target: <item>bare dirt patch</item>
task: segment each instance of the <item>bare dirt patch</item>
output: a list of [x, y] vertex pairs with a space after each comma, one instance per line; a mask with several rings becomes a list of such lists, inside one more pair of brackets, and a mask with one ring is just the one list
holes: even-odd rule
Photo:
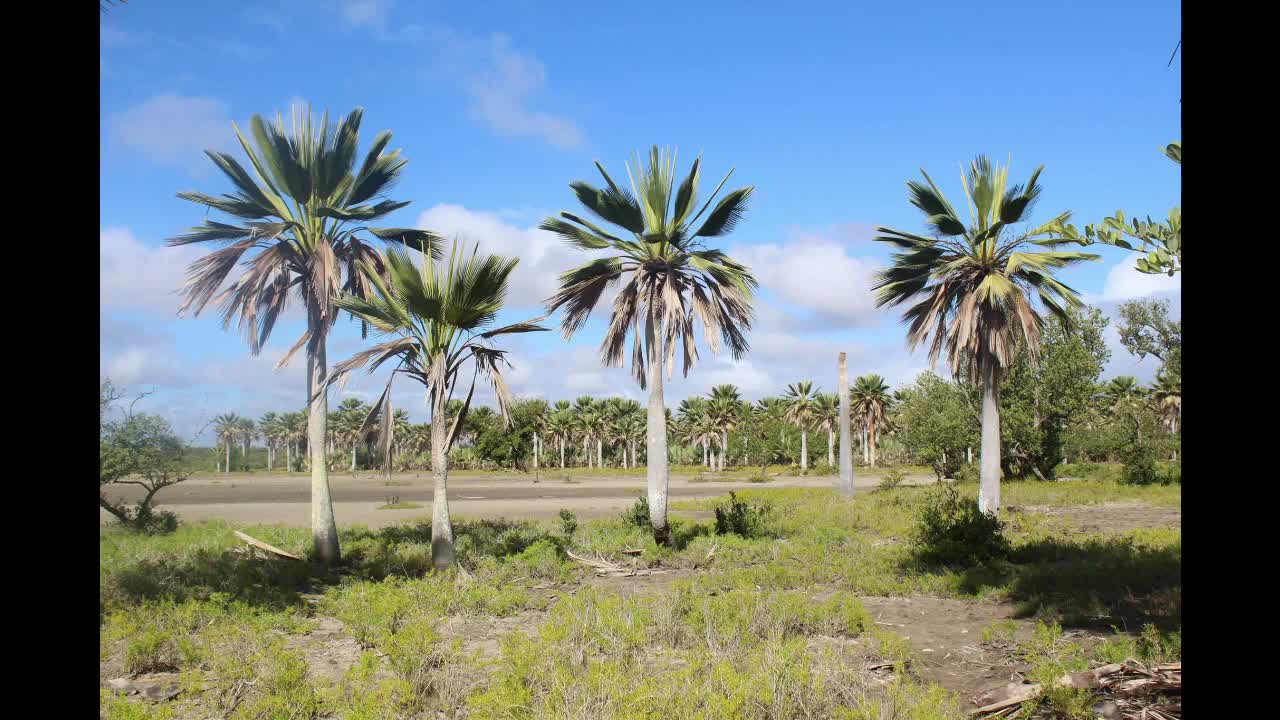
[[437, 628], [443, 638], [449, 641], [456, 639], [460, 640], [463, 653], [469, 655], [478, 651], [483, 659], [493, 659], [500, 655], [500, 638], [518, 631], [533, 636], [541, 624], [545, 621], [547, 613], [541, 610], [528, 610], [506, 617], [480, 617], [452, 616], [442, 621]]
[[1162, 507], [1135, 502], [1112, 502], [1100, 504], [1058, 507], [1044, 506], [1025, 506], [1020, 508], [1020, 512], [1041, 514], [1062, 520], [1073, 529], [1084, 532], [1106, 532], [1125, 531], [1141, 528], [1181, 528], [1181, 510], [1177, 508]]
[[320, 616], [315, 618], [317, 626], [304, 635], [291, 635], [286, 638], [286, 645], [300, 652], [307, 664], [309, 675], [314, 679], [337, 683], [357, 663], [362, 652], [361, 646], [347, 631], [342, 622], [332, 617]]

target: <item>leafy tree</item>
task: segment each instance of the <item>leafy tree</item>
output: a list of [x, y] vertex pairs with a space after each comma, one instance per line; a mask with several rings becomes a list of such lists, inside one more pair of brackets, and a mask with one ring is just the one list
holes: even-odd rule
[[947, 381], [932, 372], [926, 371], [918, 376], [913, 385], [903, 389], [901, 398], [894, 406], [895, 423], [901, 428], [901, 440], [911, 458], [932, 468], [939, 480], [954, 476], [961, 466], [965, 448], [973, 445], [979, 434], [977, 417], [965, 392], [958, 384]]
[[1027, 184], [1007, 187], [1008, 169], [979, 156], [962, 177], [971, 223], [966, 226], [929, 176], [921, 170], [927, 183], [907, 182], [912, 204], [924, 213], [932, 238], [880, 226], [877, 240], [892, 243], [906, 250], [895, 254], [892, 266], [877, 275], [877, 306], [894, 306], [913, 301], [902, 317], [909, 325], [907, 340], [912, 349], [932, 336], [928, 357], [934, 363], [945, 348], [953, 375], [967, 369], [970, 380], [982, 388], [982, 420], [980, 510], [988, 515], [998, 512], [1000, 473], [1000, 382], [1020, 351], [1038, 354], [1044, 321], [1031, 302], [1034, 294], [1049, 313], [1065, 317], [1066, 308], [1081, 305], [1076, 292], [1053, 277], [1056, 270], [1077, 262], [1098, 259], [1097, 255], [1074, 252], [1031, 252], [1030, 242], [1046, 232], [1044, 226], [1025, 232], [1012, 229], [1024, 221], [1041, 193], [1037, 180], [1044, 166], [1036, 169]]
[[555, 233], [580, 250], [610, 252], [561, 275], [559, 291], [547, 301], [548, 313], [564, 307], [562, 330], [568, 339], [584, 324], [608, 286], [623, 282], [614, 301], [610, 323], [600, 347], [603, 364], [621, 368], [627, 355], [627, 334], [633, 335], [631, 359], [633, 373], [641, 388], [650, 388], [647, 424], [647, 492], [653, 532], [659, 545], [673, 544], [667, 514], [669, 471], [662, 370], [674, 371], [676, 345], [681, 345], [685, 376], [697, 359], [695, 320], [703, 325], [703, 335], [713, 353], [723, 339], [734, 359], [740, 359], [749, 349], [745, 334], [752, 322], [752, 297], [756, 282], [750, 270], [718, 249], [706, 247], [702, 238], [722, 237], [732, 231], [744, 214], [753, 186], [731, 191], [697, 224], [729, 177], [728, 174], [696, 214], [700, 157], [677, 189], [674, 181], [676, 157], [653, 146], [647, 167], [636, 156], [627, 169], [633, 184], [630, 193], [615, 182], [597, 161], [596, 165], [608, 187], [602, 190], [583, 182], [570, 183], [579, 201], [594, 215], [616, 229], [606, 229], [566, 211], [541, 223], [541, 228]]
[[1054, 479], [1058, 465], [1064, 461], [1065, 434], [1068, 427], [1083, 418], [1091, 401], [1095, 385], [1110, 357], [1103, 335], [1108, 321], [1096, 307], [1068, 311], [1069, 321], [1056, 317], [1050, 318], [1044, 330], [1039, 355], [1021, 354], [1010, 370], [1001, 392], [1001, 412], [1005, 473], [1016, 476], [1033, 474], [1042, 479]]
[[[432, 412], [432, 439], [431, 460], [433, 479], [432, 560], [437, 571], [454, 565], [454, 542], [447, 498], [448, 453], [469, 410], [477, 380], [483, 375], [496, 392], [499, 413], [508, 424], [511, 398], [501, 372], [501, 364], [508, 364], [506, 351], [493, 347], [492, 340], [508, 335], [547, 330], [534, 320], [491, 328], [506, 298], [509, 278], [518, 261], [494, 255], [478, 256], [478, 246], [469, 256], [455, 243], [447, 265], [428, 259], [427, 253], [418, 253], [422, 264], [417, 268], [407, 250], [392, 246], [387, 255], [388, 280], [384, 280], [374, 265], [361, 266], [373, 290], [367, 300], [350, 293], [337, 301], [338, 306], [375, 327], [381, 334], [397, 336], [360, 352], [335, 367], [329, 383], [346, 376], [352, 370], [367, 366], [371, 372], [390, 360], [398, 361], [379, 400], [374, 405], [369, 416], [386, 411], [395, 375], [405, 375], [425, 387]], [[465, 368], [472, 371], [471, 385], [451, 427], [445, 425], [447, 402]]]
[[[363, 230], [385, 241], [398, 241], [439, 255], [439, 239], [428, 231], [397, 228], [370, 229], [368, 223], [410, 204], [384, 199], [407, 162], [397, 151], [383, 153], [391, 139], [390, 131], [378, 134], [357, 170], [357, 144], [363, 109], [357, 108], [333, 126], [326, 111], [317, 127], [309, 108], [304, 114], [295, 111], [289, 127], [278, 114], [273, 126], [255, 114], [249, 123], [257, 148], [235, 127], [236, 135], [253, 168], [252, 176], [231, 154], [206, 150], [206, 154], [234, 185], [236, 191], [217, 197], [198, 192], [181, 192], [178, 197], [245, 221], [231, 224], [210, 220], [167, 242], [171, 247], [207, 242], [221, 246], [191, 264], [181, 312], [192, 310], [196, 316], [212, 301], [221, 306], [224, 328], [234, 321], [244, 334], [253, 355], [260, 353], [292, 295], [306, 310], [307, 329], [278, 364], [283, 366], [304, 346], [307, 360], [308, 439], [311, 458], [313, 539], [318, 557], [327, 564], [338, 563], [340, 552], [328, 481], [326, 449], [328, 414], [326, 340], [338, 314], [334, 302], [342, 294], [364, 297], [370, 286], [367, 275], [383, 274], [380, 253], [360, 234]], [[227, 285], [237, 266], [246, 270]], [[368, 266], [372, 273], [361, 274], [359, 266]]]
[[1162, 361], [1161, 373], [1181, 377], [1181, 321], [1169, 319], [1169, 302], [1165, 300], [1139, 300], [1125, 303], [1119, 307], [1120, 319], [1118, 327], [1121, 343], [1128, 351], [1141, 359], [1151, 355]]
[[[185, 468], [186, 444], [174, 434], [168, 422], [159, 416], [134, 413], [131, 406], [120, 421], [110, 420], [110, 409], [121, 396], [120, 391], [108, 380], [100, 384], [100, 506], [124, 525], [140, 531], [172, 530], [176, 525], [176, 518], [167, 513], [157, 515], [154, 510], [155, 496], [162, 489], [185, 481], [189, 475]], [[144, 496], [132, 506], [121, 500], [110, 500], [105, 493], [108, 486], [134, 485], [143, 488]]]

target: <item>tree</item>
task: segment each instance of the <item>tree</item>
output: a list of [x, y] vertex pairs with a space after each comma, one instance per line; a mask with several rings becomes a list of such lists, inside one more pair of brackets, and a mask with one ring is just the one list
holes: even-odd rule
[[225, 449], [225, 458], [224, 473], [229, 473], [231, 469], [231, 451], [232, 447], [239, 437], [241, 432], [240, 417], [234, 413], [227, 413], [214, 417], [213, 426], [217, 440]]
[[[230, 224], [209, 220], [167, 243], [172, 246], [209, 242], [225, 246], [191, 263], [181, 312], [192, 310], [197, 315], [213, 300], [221, 306], [224, 328], [235, 320], [254, 356], [259, 353], [293, 294], [305, 306], [308, 328], [279, 363], [282, 367], [304, 346], [307, 359], [308, 434], [311, 458], [312, 530], [317, 556], [328, 565], [338, 562], [340, 554], [327, 473], [326, 452], [328, 406], [326, 374], [326, 338], [338, 316], [334, 302], [340, 293], [360, 297], [368, 293], [369, 276], [383, 273], [383, 263], [377, 250], [358, 234], [364, 230], [385, 241], [395, 240], [439, 256], [439, 238], [427, 231], [396, 228], [370, 229], [368, 223], [410, 204], [381, 198], [397, 182], [406, 161], [397, 151], [384, 153], [392, 135], [386, 130], [377, 136], [357, 171], [355, 165], [362, 109], [356, 108], [335, 127], [326, 112], [317, 128], [310, 110], [294, 113], [289, 128], [278, 114], [274, 126], [254, 114], [250, 124], [257, 148], [235, 127], [236, 135], [255, 172], [252, 177], [231, 154], [206, 150], [206, 154], [236, 187], [235, 192], [216, 197], [197, 192], [179, 192], [178, 197], [222, 212], [245, 222]], [[247, 268], [241, 276], [220, 292], [236, 265]], [[371, 274], [357, 272], [358, 266], [370, 266]]]
[[720, 444], [722, 449], [719, 470], [723, 473], [729, 444], [728, 435], [735, 427], [738, 422], [740, 393], [737, 387], [731, 384], [721, 384], [713, 387], [710, 394], [711, 406], [709, 410], [716, 424], [721, 430]]
[[[133, 412], [131, 405], [120, 422], [109, 419], [110, 409], [123, 394], [107, 379], [100, 386], [100, 506], [125, 526], [142, 531], [170, 530], [177, 522], [168, 514], [157, 516], [154, 511], [154, 499], [159, 490], [185, 481], [190, 474], [184, 469], [186, 444], [173, 433], [168, 422], [161, 417]], [[111, 485], [133, 485], [143, 488], [144, 496], [131, 507], [122, 500], [110, 500], [104, 492]]]
[[[1157, 376], [1151, 391], [1151, 397], [1156, 406], [1156, 410], [1169, 433], [1173, 435], [1177, 434], [1180, 427], [1181, 405], [1181, 376], [1170, 376], [1162, 374]], [[1173, 450], [1173, 459], [1177, 460], [1177, 451]]]
[[275, 453], [280, 433], [279, 425], [281, 420], [276, 412], [267, 412], [258, 420], [258, 427], [267, 446], [267, 468], [270, 472], [274, 467]]
[[745, 355], [749, 347], [745, 334], [750, 328], [755, 280], [748, 268], [717, 249], [705, 247], [700, 238], [722, 237], [732, 231], [743, 216], [754, 187], [735, 189], [723, 197], [700, 225], [696, 225], [730, 175], [725, 177], [696, 215], [700, 156], [678, 188], [674, 187], [675, 155], [652, 147], [646, 168], [637, 155], [627, 169], [633, 185], [630, 192], [616, 184], [598, 161], [596, 166], [609, 188], [601, 190], [581, 181], [569, 185], [586, 210], [616, 229], [611, 231], [566, 211], [539, 226], [564, 238], [570, 245], [584, 251], [611, 251], [608, 257], [598, 257], [561, 275], [559, 291], [546, 301], [550, 312], [565, 308], [561, 328], [568, 339], [584, 324], [607, 287], [622, 281], [600, 349], [605, 366], [623, 367], [629, 333], [633, 335], [632, 371], [641, 388], [650, 390], [647, 425], [647, 490], [652, 528], [657, 543], [673, 544], [667, 517], [669, 468], [662, 368], [673, 373], [677, 343], [682, 347], [684, 376], [697, 360], [695, 324], [701, 322], [704, 338], [714, 354], [722, 338], [735, 360]]
[[1179, 377], [1181, 373], [1181, 321], [1169, 319], [1169, 302], [1165, 300], [1140, 300], [1123, 303], [1119, 308], [1120, 320], [1118, 327], [1121, 343], [1128, 351], [1141, 359], [1151, 354], [1161, 360], [1163, 373]]
[[[393, 246], [388, 249], [385, 281], [375, 265], [367, 263], [360, 266], [372, 289], [367, 300], [350, 293], [337, 300], [337, 305], [373, 327], [382, 334], [396, 336], [360, 352], [336, 366], [329, 382], [346, 377], [352, 370], [367, 366], [369, 373], [391, 360], [397, 361], [381, 397], [372, 407], [367, 423], [379, 412], [385, 412], [396, 375], [404, 375], [422, 384], [426, 390], [432, 418], [431, 462], [433, 479], [432, 562], [437, 571], [454, 565], [453, 536], [447, 497], [448, 452], [466, 418], [478, 379], [482, 376], [493, 386], [502, 418], [509, 426], [511, 397], [501, 373], [501, 364], [509, 364], [506, 351], [492, 347], [493, 339], [519, 333], [547, 330], [535, 320], [491, 328], [506, 298], [510, 275], [519, 260], [494, 255], [478, 256], [478, 245], [468, 257], [455, 241], [447, 265], [428, 259], [427, 253], [419, 253], [420, 266], [416, 268], [408, 250]], [[459, 373], [468, 362], [472, 373], [470, 388], [450, 428], [446, 426], [447, 403], [458, 382]]]
[[1065, 460], [1064, 452], [1066, 431], [1070, 425], [1084, 418], [1096, 383], [1110, 357], [1104, 334], [1108, 321], [1096, 307], [1068, 311], [1070, 323], [1055, 317], [1049, 319], [1042, 336], [1040, 352], [1034, 357], [1025, 353], [1019, 356], [1010, 370], [1001, 391], [1001, 412], [1003, 443], [1002, 457], [1008, 472], [1015, 475], [1033, 474], [1044, 480], [1055, 478], [1057, 466]]
[[[1134, 217], [1128, 225], [1121, 209], [1098, 225], [1086, 225], [1083, 235], [1063, 217], [1050, 224], [1050, 238], [1036, 242], [1052, 246], [1070, 243], [1086, 246], [1101, 243], [1144, 254], [1136, 262], [1136, 270], [1146, 274], [1165, 274], [1172, 276], [1181, 271], [1181, 215], [1180, 206], [1169, 210], [1167, 222], [1153, 221], [1149, 215], [1144, 222]], [[1166, 156], [1181, 166], [1181, 140], [1169, 144], [1163, 149]]]
[[246, 417], [238, 418], [238, 428], [237, 437], [243, 444], [243, 455], [242, 460], [245, 471], [249, 470], [249, 455], [253, 440], [258, 436], [258, 428], [252, 419]]
[[786, 396], [787, 407], [786, 418], [799, 429], [801, 434], [800, 469], [802, 474], [806, 473], [808, 460], [807, 430], [814, 420], [817, 408], [817, 403], [812, 382], [808, 381], [803, 381], [788, 385]]
[[[1032, 304], [1032, 292], [1048, 312], [1065, 318], [1066, 307], [1081, 305], [1076, 292], [1053, 277], [1056, 270], [1080, 261], [1098, 259], [1097, 255], [1073, 252], [1031, 252], [1029, 243], [1046, 232], [1043, 226], [1024, 233], [1011, 229], [1026, 218], [1042, 190], [1036, 182], [1044, 166], [1036, 168], [1027, 184], [1006, 188], [1008, 167], [993, 166], [986, 157], [977, 157], [962, 178], [971, 222], [967, 227], [926, 172], [921, 171], [927, 183], [907, 182], [911, 203], [924, 213], [932, 238], [884, 227], [877, 228], [885, 234], [874, 239], [906, 249], [894, 255], [892, 266], [876, 275], [877, 306], [895, 306], [918, 299], [902, 316], [909, 325], [907, 340], [912, 349], [933, 335], [928, 357], [934, 364], [945, 347], [954, 376], [966, 369], [982, 390], [982, 423], [980, 509], [990, 515], [999, 509], [1000, 453], [999, 382], [1020, 351], [1038, 354], [1043, 320]], [[1055, 221], [1066, 220], [1070, 213], [1062, 213]]]
[[918, 376], [912, 386], [904, 389], [900, 400], [894, 404], [895, 421], [901, 429], [900, 438], [910, 457], [916, 462], [931, 466], [939, 480], [953, 476], [960, 467], [963, 450], [974, 442], [979, 431], [977, 416], [973, 411], [963, 389], [931, 372], [926, 371]]
[[857, 377], [852, 392], [854, 404], [853, 409], [860, 419], [860, 423], [865, 429], [867, 439], [864, 444], [865, 460], [869, 466], [874, 467], [877, 461], [876, 450], [879, 430], [885, 422], [886, 410], [891, 401], [888, 391], [888, 387], [881, 376], [876, 373]]
[[835, 468], [835, 445], [834, 441], [835, 431], [839, 422], [839, 415], [840, 401], [838, 395], [826, 393], [820, 393], [816, 396], [815, 419], [818, 427], [828, 432], [828, 466]]

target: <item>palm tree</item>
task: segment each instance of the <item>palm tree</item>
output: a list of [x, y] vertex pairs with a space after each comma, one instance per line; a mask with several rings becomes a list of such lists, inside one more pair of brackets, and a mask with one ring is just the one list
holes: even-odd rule
[[[564, 401], [557, 402], [556, 410], [548, 416], [546, 430], [558, 447], [559, 452], [561, 469], [565, 469], [565, 447], [573, 433], [574, 429], [573, 417], [568, 407], [568, 403]], [[560, 407], [562, 402], [565, 407]]]
[[733, 384], [721, 384], [712, 387], [710, 398], [713, 405], [712, 412], [722, 430], [721, 443], [722, 451], [719, 470], [723, 472], [728, 446], [728, 433], [736, 427], [739, 415], [737, 404], [740, 399], [739, 389]]
[[812, 423], [815, 417], [817, 406], [813, 385], [809, 380], [788, 385], [786, 397], [787, 406], [786, 419], [800, 428], [801, 438], [800, 468], [802, 474], [807, 473], [807, 429]]
[[815, 399], [814, 419], [818, 427], [828, 432], [828, 467], [835, 467], [835, 431], [839, 423], [840, 401], [838, 395], [826, 393], [819, 393]]
[[588, 443], [590, 439], [590, 431], [594, 421], [593, 415], [596, 400], [589, 396], [581, 396], [576, 398], [573, 404], [574, 429], [577, 436], [581, 439], [585, 466], [592, 467], [592, 457], [588, 449]]
[[[340, 553], [328, 481], [325, 447], [327, 425], [326, 338], [338, 315], [333, 301], [341, 294], [365, 296], [370, 283], [356, 266], [368, 265], [378, 275], [384, 265], [376, 249], [357, 234], [364, 229], [382, 240], [396, 240], [439, 255], [438, 238], [425, 230], [371, 229], [365, 224], [410, 204], [381, 198], [396, 183], [406, 162], [397, 151], [384, 153], [392, 135], [385, 130], [376, 137], [357, 171], [355, 164], [362, 110], [358, 107], [333, 127], [326, 111], [318, 127], [308, 107], [305, 115], [295, 110], [289, 127], [278, 114], [274, 126], [255, 114], [250, 123], [257, 148], [235, 127], [236, 135], [254, 170], [252, 177], [230, 153], [205, 152], [236, 188], [235, 192], [216, 197], [197, 192], [181, 192], [177, 196], [245, 221], [235, 225], [210, 220], [167, 242], [171, 246], [208, 242], [225, 246], [191, 263], [181, 313], [192, 309], [197, 316], [211, 300], [221, 305], [224, 328], [234, 320], [247, 339], [251, 353], [258, 355], [293, 294], [306, 307], [307, 329], [278, 364], [286, 365], [297, 351], [306, 347], [308, 419], [312, 482], [312, 533], [317, 554], [324, 563], [337, 563]], [[247, 270], [225, 290], [219, 291], [237, 265]]]
[[281, 418], [282, 428], [282, 436], [286, 444], [286, 471], [293, 471], [293, 458], [292, 451], [307, 434], [309, 424], [306, 412], [291, 412], [283, 414]]
[[[385, 281], [374, 264], [364, 264], [361, 268], [373, 289], [367, 300], [348, 294], [337, 301], [338, 306], [373, 326], [381, 336], [396, 336], [359, 353], [335, 367], [330, 382], [366, 364], [370, 373], [391, 359], [399, 360], [380, 398], [369, 413], [387, 412], [391, 386], [397, 374], [406, 375], [425, 386], [431, 408], [433, 497], [432, 538], [432, 561], [437, 571], [446, 569], [454, 564], [453, 536], [447, 497], [447, 455], [468, 412], [478, 378], [482, 375], [494, 388], [499, 412], [509, 428], [511, 395], [502, 376], [500, 365], [507, 362], [506, 352], [492, 347], [492, 339], [512, 334], [547, 330], [532, 320], [490, 329], [507, 295], [509, 276], [519, 260], [492, 255], [478, 256], [478, 245], [468, 257], [455, 241], [447, 265], [428, 259], [427, 253], [420, 253], [421, 265], [416, 268], [409, 252], [399, 247], [389, 247]], [[458, 382], [458, 374], [468, 362], [473, 374], [467, 395], [451, 427], [446, 427], [447, 402]]]
[[1105, 408], [1115, 416], [1127, 418], [1133, 421], [1136, 441], [1141, 443], [1142, 439], [1141, 430], [1141, 411], [1146, 405], [1149, 394], [1147, 390], [1141, 386], [1133, 376], [1119, 376], [1111, 380], [1102, 387], [1101, 398]]
[[[902, 316], [909, 325], [907, 340], [912, 349], [933, 335], [928, 356], [934, 364], [945, 346], [953, 375], [965, 374], [982, 388], [982, 437], [979, 506], [983, 513], [994, 514], [999, 508], [1000, 455], [999, 383], [1020, 348], [1034, 356], [1038, 354], [1043, 321], [1029, 298], [1034, 291], [1046, 310], [1067, 321], [1065, 306], [1075, 307], [1081, 304], [1076, 292], [1054, 278], [1055, 270], [1080, 261], [1097, 259], [1097, 255], [1073, 252], [1035, 252], [1031, 239], [1046, 233], [1045, 225], [1022, 233], [1012, 228], [1027, 217], [1042, 189], [1036, 182], [1044, 166], [1035, 170], [1026, 186], [1016, 185], [1006, 190], [1008, 167], [993, 166], [986, 157], [977, 157], [962, 178], [971, 220], [967, 227], [926, 172], [921, 171], [927, 183], [907, 182], [911, 202], [924, 213], [932, 238], [879, 226], [877, 241], [890, 242], [906, 250], [895, 254], [893, 266], [877, 274], [878, 307], [916, 301]], [[1054, 221], [1070, 216], [1065, 212]]]
[[243, 456], [242, 460], [246, 470], [248, 470], [249, 458], [249, 454], [253, 439], [257, 437], [258, 431], [256, 425], [252, 419], [246, 417], [238, 418], [238, 431], [237, 436], [243, 443]]
[[755, 280], [749, 270], [717, 249], [705, 247], [701, 239], [727, 235], [744, 215], [753, 186], [734, 190], [721, 199], [700, 225], [696, 225], [729, 176], [725, 178], [698, 212], [694, 213], [700, 175], [700, 157], [678, 189], [674, 184], [675, 154], [652, 147], [646, 168], [637, 155], [628, 166], [631, 192], [617, 185], [598, 161], [596, 165], [608, 187], [600, 190], [584, 182], [570, 183], [579, 201], [596, 217], [617, 228], [609, 230], [565, 211], [539, 225], [583, 251], [610, 250], [611, 256], [597, 258], [560, 276], [560, 290], [547, 301], [549, 311], [566, 308], [561, 327], [567, 339], [584, 324], [607, 286], [622, 281], [600, 349], [605, 366], [624, 366], [628, 333], [633, 333], [632, 371], [641, 388], [650, 390], [647, 425], [647, 488], [651, 523], [656, 541], [667, 546], [673, 541], [667, 519], [669, 468], [662, 368], [674, 372], [676, 344], [682, 345], [684, 376], [696, 361], [695, 319], [703, 325], [703, 335], [713, 353], [718, 352], [721, 337], [736, 360], [750, 348], [744, 333], [750, 329]]
[[851, 392], [853, 401], [853, 410], [859, 417], [859, 424], [864, 430], [864, 462], [871, 467], [875, 467], [877, 459], [876, 453], [879, 430], [885, 422], [887, 409], [891, 402], [888, 387], [881, 376], [877, 374], [869, 374], [858, 377]]
[[231, 466], [231, 448], [240, 436], [240, 417], [233, 412], [216, 416], [213, 421], [213, 427], [217, 441], [225, 447], [225, 458], [224, 473], [229, 473]]
[[274, 466], [275, 450], [278, 439], [279, 428], [278, 430], [279, 416], [274, 412], [267, 412], [259, 419], [258, 424], [261, 434], [267, 446], [267, 467], [268, 471], [272, 470]]
[[[707, 409], [707, 399], [699, 397], [694, 397], [681, 400], [677, 411], [681, 425], [679, 434], [683, 436], [686, 442], [702, 445], [703, 451], [703, 462], [704, 466], [710, 466], [709, 452], [709, 443], [707, 439], [698, 433], [695, 429], [704, 419]], [[695, 440], [690, 438], [695, 435], [703, 439]]]
[[[1172, 376], [1162, 373], [1157, 375], [1156, 380], [1151, 390], [1151, 397], [1156, 404], [1157, 410], [1170, 433], [1176, 434], [1180, 425], [1181, 403], [1181, 380], [1179, 376]], [[1176, 451], [1173, 458], [1176, 459]]]

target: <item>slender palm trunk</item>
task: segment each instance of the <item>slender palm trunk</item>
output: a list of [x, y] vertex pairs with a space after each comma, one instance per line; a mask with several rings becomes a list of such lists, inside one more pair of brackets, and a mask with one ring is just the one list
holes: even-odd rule
[[722, 432], [721, 450], [722, 449], [720, 464], [719, 469], [723, 473], [725, 469], [726, 459], [729, 446], [727, 429]]
[[834, 428], [828, 428], [828, 467], [835, 467], [834, 448]]
[[443, 388], [432, 388], [433, 400], [431, 450], [433, 490], [432, 535], [432, 560], [434, 569], [438, 571], [446, 570], [454, 564], [454, 538], [452, 530], [447, 495], [448, 450], [447, 445], [446, 401], [447, 395]]
[[839, 353], [838, 366], [839, 375], [838, 388], [840, 403], [840, 416], [839, 420], [840, 442], [840, 462], [839, 475], [841, 492], [847, 498], [852, 498], [854, 493], [850, 404], [846, 352]]
[[292, 443], [286, 443], [286, 472], [292, 472]]
[[972, 464], [972, 447], [968, 445], [967, 450], [967, 464]]
[[634, 439], [629, 441], [630, 445], [631, 461], [632, 465], [630, 466], [634, 469], [637, 465], [637, 461], [635, 447], [635, 443]]
[[876, 430], [874, 416], [869, 419], [868, 435], [870, 450], [870, 466], [875, 468], [877, 459], [876, 448]]
[[704, 467], [709, 467], [709, 446], [707, 441], [704, 437], [702, 441], [702, 446], [704, 453], [704, 457], [703, 461]]
[[864, 459], [864, 466], [870, 466], [870, 449], [868, 439], [868, 424], [866, 423], [864, 417], [864, 422], [862, 432], [862, 447]]
[[604, 468], [603, 460], [602, 451], [602, 439], [597, 438], [597, 468]]
[[981, 436], [979, 508], [981, 512], [991, 515], [997, 514], [1000, 504], [1000, 430], [998, 377], [994, 362], [989, 362], [985, 374], [983, 386]]
[[803, 427], [801, 428], [802, 442], [800, 465], [802, 474], [807, 473], [807, 431]]
[[538, 433], [535, 431], [533, 439], [533, 446], [534, 454], [533, 465], [536, 472], [538, 470], [539, 452], [538, 438]]
[[350, 468], [351, 472], [355, 472], [357, 464], [357, 442], [353, 440], [352, 447], [352, 459]]
[[565, 439], [561, 438], [559, 443], [560, 459], [560, 468], [565, 470], [565, 445], [564, 440]]
[[651, 525], [657, 544], [672, 546], [671, 533], [667, 518], [667, 503], [669, 484], [669, 472], [666, 421], [663, 392], [663, 379], [662, 375], [663, 359], [655, 347], [652, 335], [647, 339], [650, 359], [650, 393], [648, 409], [646, 446], [648, 459], [646, 476]]
[[341, 558], [332, 504], [324, 447], [327, 430], [328, 399], [327, 388], [317, 394], [317, 388], [322, 387], [327, 378], [325, 328], [319, 326], [318, 318], [313, 317], [311, 330], [318, 338], [315, 352], [307, 354], [308, 380], [307, 389], [310, 405], [308, 423], [308, 437], [311, 455], [312, 525], [314, 548], [321, 561], [328, 565], [336, 564]]
[[225, 447], [226, 452], [225, 473], [229, 473], [230, 471], [231, 442], [228, 440]]
[[583, 453], [585, 457], [585, 463], [586, 467], [590, 468], [591, 466], [592, 459], [588, 451], [588, 440], [584, 435], [583, 440]]

